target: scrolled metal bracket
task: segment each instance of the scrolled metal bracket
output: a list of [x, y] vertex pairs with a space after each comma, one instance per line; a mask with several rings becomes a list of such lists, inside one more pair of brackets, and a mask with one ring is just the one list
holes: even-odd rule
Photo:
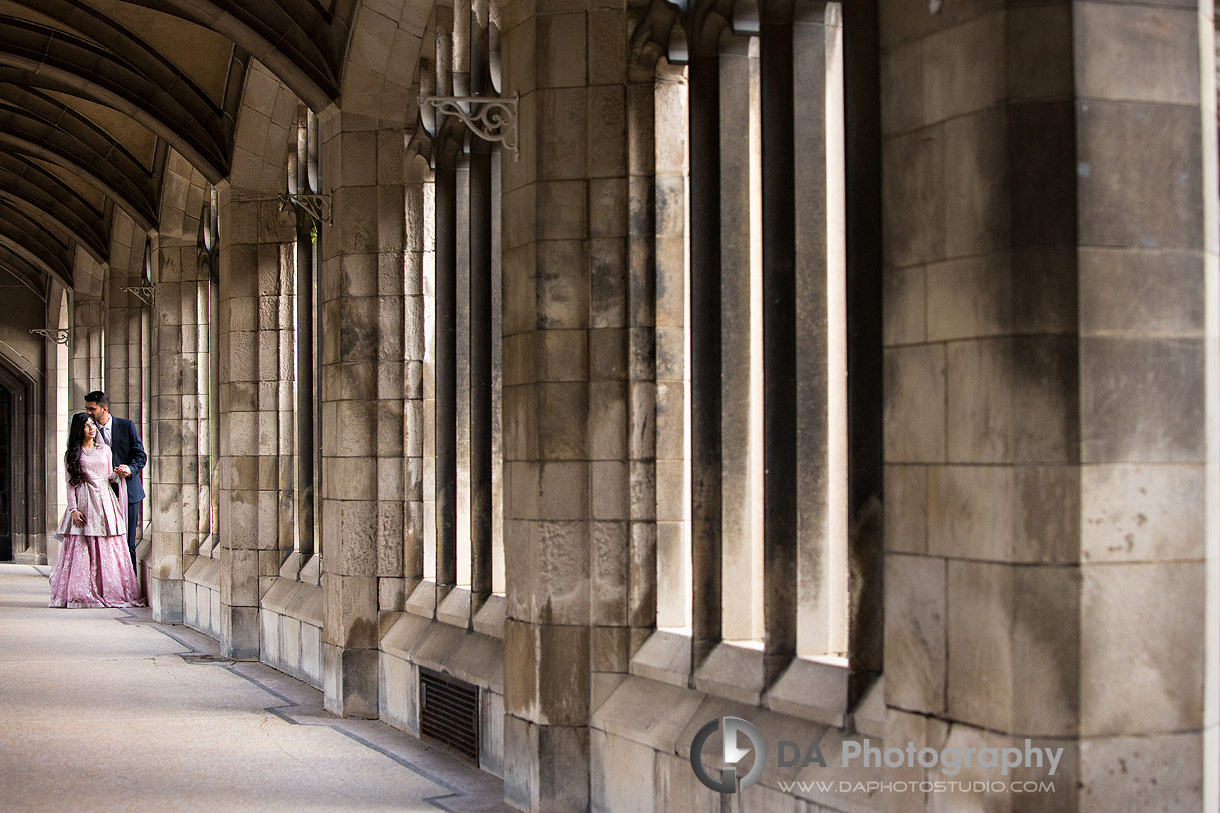
[[43, 337], [52, 339], [56, 344], [67, 345], [70, 339], [71, 329], [60, 328], [51, 330], [43, 329], [30, 329], [29, 333], [43, 336]]
[[433, 96], [421, 94], [420, 104], [433, 106], [439, 113], [456, 116], [478, 137], [489, 142], [500, 142], [507, 149], [512, 151], [514, 160], [519, 160], [518, 117], [519, 93], [510, 98], [473, 96]]
[[130, 294], [138, 299], [143, 303], [150, 306], [154, 303], [155, 293], [155, 288], [152, 286], [125, 286], [120, 288], [121, 291]]
[[279, 198], [282, 204], [292, 204], [304, 210], [317, 222], [331, 224], [333, 215], [331, 194], [280, 193]]

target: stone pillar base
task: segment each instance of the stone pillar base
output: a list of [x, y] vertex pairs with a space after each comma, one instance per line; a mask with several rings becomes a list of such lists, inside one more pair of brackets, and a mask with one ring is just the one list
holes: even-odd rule
[[508, 714], [505, 718], [504, 735], [504, 787], [505, 801], [518, 809], [538, 812], [582, 810], [589, 808], [589, 728], [581, 726], [540, 725]]
[[184, 620], [183, 595], [183, 581], [179, 579], [165, 579], [152, 577], [145, 583], [145, 589], [154, 620], [160, 623], [175, 624], [181, 624]]
[[221, 652], [226, 657], [241, 660], [258, 660], [261, 654], [259, 616], [257, 607], [235, 606], [221, 606]]
[[323, 643], [323, 679], [326, 710], [341, 717], [369, 719], [377, 719], [379, 711], [379, 652], [374, 649], [344, 648], [335, 644]]

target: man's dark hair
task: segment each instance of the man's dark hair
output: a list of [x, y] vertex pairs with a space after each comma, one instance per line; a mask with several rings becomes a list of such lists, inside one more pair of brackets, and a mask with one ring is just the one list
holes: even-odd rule
[[105, 408], [109, 406], [109, 400], [106, 394], [102, 391], [98, 390], [99, 391], [93, 391], [87, 394], [84, 399], [86, 403], [94, 403]]

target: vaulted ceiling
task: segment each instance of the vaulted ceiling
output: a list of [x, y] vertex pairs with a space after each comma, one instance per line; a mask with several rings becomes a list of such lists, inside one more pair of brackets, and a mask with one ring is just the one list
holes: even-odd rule
[[168, 149], [175, 149], [213, 183], [227, 176], [232, 162], [235, 120], [249, 59], [258, 59], [313, 109], [321, 109], [338, 96], [342, 61], [357, 0], [0, 0], [0, 276], [10, 276], [45, 295], [52, 277], [71, 289], [75, 251], [80, 248], [100, 263], [108, 263], [110, 225], [115, 207], [124, 211], [145, 231], [158, 228], [162, 182]]

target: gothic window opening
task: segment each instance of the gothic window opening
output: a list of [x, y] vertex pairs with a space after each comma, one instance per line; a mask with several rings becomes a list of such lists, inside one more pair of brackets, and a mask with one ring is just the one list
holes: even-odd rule
[[[213, 541], [219, 540], [220, 494], [219, 466], [214, 463], [220, 459], [220, 435], [219, 378], [219, 332], [209, 323], [206, 348], [209, 358], [207, 378], [207, 391], [216, 395], [206, 399], [206, 424], [199, 429], [207, 438], [207, 472], [200, 472], [200, 483], [206, 485], [206, 494], [201, 492], [201, 511], [207, 511], [207, 520], [203, 525]], [[202, 205], [197, 243], [198, 261], [208, 271], [208, 314], [219, 314], [219, 290], [220, 240], [218, 191], [209, 185], [206, 199]]]
[[320, 245], [324, 223], [322, 210], [313, 204], [322, 190], [319, 154], [319, 123], [314, 112], [303, 106], [299, 109], [296, 128], [291, 134], [287, 152], [286, 199], [296, 217], [296, 240], [286, 251], [282, 264], [292, 276], [291, 313], [285, 323], [291, 326], [293, 367], [290, 398], [294, 407], [293, 508], [295, 519], [292, 531], [293, 549], [304, 557], [321, 553], [321, 538], [316, 520], [316, 495], [320, 492], [321, 467], [321, 428], [315, 412], [317, 371], [319, 367], [318, 333]]
[[652, 112], [655, 137], [656, 347], [657, 627], [690, 636], [695, 673], [725, 644], [761, 653], [757, 691], [773, 685], [796, 658], [814, 658], [845, 666], [849, 646], [845, 133], [841, 10], [838, 3], [691, 4], [685, 11], [659, 0], [650, 6], [637, 30], [635, 46], [640, 62], [654, 65]]
[[[422, 361], [417, 403], [408, 405], [408, 421], [424, 439], [418, 444], [423, 482], [419, 490], [421, 541], [416, 547], [421, 562], [407, 567], [435, 585], [437, 602], [456, 589], [468, 591], [470, 619], [489, 596], [503, 593], [501, 403], [500, 143], [481, 138], [458, 116], [426, 101], [431, 97], [462, 97], [471, 108], [482, 98], [498, 98], [498, 31], [494, 6], [477, 1], [455, 20], [451, 9], [438, 8], [424, 46], [418, 79], [420, 91], [419, 125], [408, 147], [411, 163], [407, 217], [419, 236], [408, 255], [407, 288], [408, 314], [423, 310], [417, 323], [419, 354], [407, 354]], [[417, 441], [410, 440], [408, 457], [413, 456]]]

